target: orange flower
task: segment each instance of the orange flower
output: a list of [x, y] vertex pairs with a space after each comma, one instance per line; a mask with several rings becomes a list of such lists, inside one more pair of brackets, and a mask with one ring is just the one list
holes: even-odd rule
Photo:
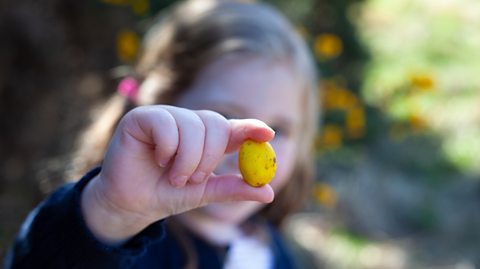
[[417, 114], [411, 114], [409, 118], [409, 122], [411, 127], [413, 131], [418, 132], [424, 131], [426, 129], [427, 125], [427, 124], [424, 118]]
[[342, 146], [342, 136], [343, 136], [341, 128], [337, 126], [329, 124], [326, 124], [323, 128], [319, 138], [317, 138], [317, 144], [320, 148], [324, 148], [332, 150], [337, 149]]
[[434, 89], [435, 87], [435, 83], [434, 79], [431, 75], [427, 74], [415, 74], [410, 77], [410, 82], [412, 86], [418, 88], [422, 90], [429, 91]]
[[331, 59], [336, 57], [340, 55], [343, 50], [343, 45], [342, 41], [338, 36], [331, 34], [320, 34], [315, 38], [314, 45], [314, 50], [318, 58], [322, 60], [327, 59]]
[[140, 45], [140, 43], [138, 35], [132, 31], [126, 30], [121, 32], [120, 32], [117, 37], [117, 54], [120, 59], [125, 62], [132, 62], [136, 57], [137, 56]]

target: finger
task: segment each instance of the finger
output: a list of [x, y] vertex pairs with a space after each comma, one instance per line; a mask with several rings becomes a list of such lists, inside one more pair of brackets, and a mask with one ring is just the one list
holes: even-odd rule
[[229, 153], [238, 149], [245, 139], [251, 139], [260, 142], [264, 142], [269, 141], [274, 138], [275, 132], [268, 125], [263, 122], [259, 120], [253, 119], [243, 119], [241, 120], [233, 119], [229, 120], [231, 129], [229, 141], [226, 149], [226, 153]]
[[175, 154], [177, 150], [179, 137], [178, 130], [175, 120], [171, 114], [160, 106], [146, 106], [133, 109], [126, 117], [126, 132], [136, 139], [141, 142], [155, 147], [155, 160], [158, 165], [164, 168], [170, 160]]
[[184, 186], [195, 170], [200, 162], [204, 146], [205, 132], [205, 125], [198, 115], [191, 111], [186, 109], [173, 107], [167, 107], [167, 110], [174, 116], [178, 129], [179, 139], [179, 143], [176, 154], [169, 173], [169, 178], [172, 185], [179, 187]]
[[155, 126], [152, 131], [152, 133], [155, 143], [155, 158], [158, 164], [162, 167], [166, 167], [174, 155], [176, 154], [179, 143], [179, 135], [177, 126], [174, 117], [167, 111], [164, 113], [158, 113], [159, 115], [154, 119], [153, 119]]
[[192, 182], [199, 183], [203, 182], [214, 170], [223, 157], [230, 135], [230, 123], [222, 116], [216, 112], [206, 111], [196, 111], [197, 114], [203, 122], [206, 130], [204, 143], [203, 152], [200, 162], [196, 170], [191, 177]]
[[203, 200], [203, 204], [224, 202], [237, 201], [255, 201], [263, 203], [269, 203], [273, 201], [274, 197], [274, 192], [271, 186], [268, 184], [261, 187], [254, 187], [250, 186], [244, 182], [240, 175], [211, 175], [206, 183]]

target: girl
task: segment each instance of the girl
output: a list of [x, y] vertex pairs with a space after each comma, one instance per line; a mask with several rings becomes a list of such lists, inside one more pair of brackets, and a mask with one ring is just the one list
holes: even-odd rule
[[[300, 206], [305, 197], [312, 172], [311, 142], [317, 121], [315, 70], [307, 49], [290, 24], [277, 12], [266, 5], [233, 1], [195, 1], [191, 0], [178, 6], [147, 34], [143, 56], [135, 70], [136, 80], [123, 81], [119, 90], [127, 95], [122, 104], [116, 96], [105, 113], [91, 129], [76, 165], [93, 165], [101, 163], [101, 167], [88, 172], [79, 182], [62, 187], [32, 212], [23, 225], [7, 261], [8, 268], [293, 268], [294, 264], [278, 231], [283, 220]], [[245, 139], [270, 141], [277, 154], [277, 173], [270, 185], [254, 188], [244, 183], [237, 170], [236, 151]], [[119, 103], [125, 110], [112, 116]]]

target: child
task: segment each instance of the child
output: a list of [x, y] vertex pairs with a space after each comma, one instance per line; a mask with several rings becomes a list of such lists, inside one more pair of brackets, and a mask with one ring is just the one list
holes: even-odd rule
[[[317, 120], [315, 70], [307, 49], [288, 22], [278, 13], [266, 5], [233, 1], [197, 1], [184, 2], [147, 34], [144, 53], [136, 69], [135, 80], [131, 78], [122, 82], [120, 90], [128, 96], [122, 106], [126, 109], [116, 117], [111, 115], [117, 99], [89, 132], [91, 143], [82, 148], [89, 164], [101, 163], [100, 157], [106, 152], [100, 168], [92, 169], [76, 184], [68, 184], [56, 191], [27, 217], [7, 260], [6, 268], [294, 268], [294, 264], [278, 231], [286, 216], [299, 208], [306, 195], [313, 168], [311, 150], [311, 143]], [[238, 172], [235, 153], [243, 141], [248, 138], [259, 141], [270, 141], [277, 154], [277, 172], [271, 184], [256, 189], [244, 183]]]

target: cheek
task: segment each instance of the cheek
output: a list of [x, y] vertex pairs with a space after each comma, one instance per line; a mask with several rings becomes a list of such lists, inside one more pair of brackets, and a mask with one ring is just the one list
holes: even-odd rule
[[276, 152], [277, 162], [277, 168], [274, 179], [271, 184], [275, 191], [280, 190], [287, 182], [290, 178], [294, 168], [296, 157], [297, 159], [297, 152], [295, 144], [293, 141], [280, 141], [283, 139], [278, 139], [278, 141], [274, 141], [272, 144]]

